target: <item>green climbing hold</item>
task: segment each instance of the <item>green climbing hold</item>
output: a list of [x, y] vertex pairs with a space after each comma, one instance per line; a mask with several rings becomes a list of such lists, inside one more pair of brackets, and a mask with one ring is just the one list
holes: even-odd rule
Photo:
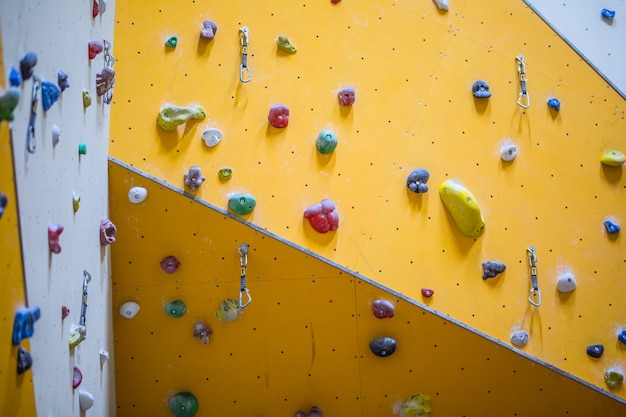
[[14, 121], [14, 116], [13, 112], [17, 106], [19, 102], [20, 96], [20, 92], [19, 88], [15, 87], [10, 87], [4, 94], [0, 96], [0, 121], [6, 120], [7, 121]]
[[178, 40], [179, 39], [175, 36], [172, 36], [168, 38], [165, 44], [167, 46], [172, 48], [176, 48]]
[[327, 154], [333, 152], [337, 146], [338, 142], [337, 136], [333, 132], [329, 130], [322, 130], [318, 135], [316, 142], [316, 147], [318, 151], [322, 154]]
[[186, 312], [186, 306], [184, 302], [180, 300], [175, 300], [165, 306], [165, 311], [170, 317], [175, 318], [179, 318], [183, 316]]
[[624, 374], [619, 370], [614, 368], [606, 369], [604, 377], [606, 384], [611, 388], [616, 388], [622, 385], [624, 378]]
[[243, 215], [248, 214], [253, 211], [256, 205], [256, 201], [254, 197], [249, 194], [241, 193], [232, 195], [229, 200], [229, 208], [235, 213]]
[[87, 149], [86, 144], [81, 142], [78, 146], [78, 151], [80, 155], [86, 155], [87, 151]]
[[176, 417], [193, 417], [197, 413], [199, 406], [197, 398], [193, 394], [189, 392], [180, 392], [172, 397], [169, 403], [169, 408], [172, 414]]
[[295, 54], [297, 52], [297, 48], [291, 43], [286, 35], [282, 34], [276, 40], [277, 47], [282, 50], [286, 52], [291, 54]]
[[230, 168], [221, 168], [218, 172], [218, 176], [220, 180], [227, 180], [231, 178], [232, 176], [232, 169]]

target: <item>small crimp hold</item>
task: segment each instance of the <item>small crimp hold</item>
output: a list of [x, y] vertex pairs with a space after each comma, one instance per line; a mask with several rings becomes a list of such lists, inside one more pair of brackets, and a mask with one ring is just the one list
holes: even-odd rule
[[511, 336], [510, 340], [512, 344], [519, 347], [523, 347], [528, 343], [529, 339], [529, 335], [527, 331], [522, 330], [520, 331], [516, 331], [511, 334]]
[[63, 320], [69, 316], [70, 310], [67, 306], [63, 305], [61, 308], [62, 316], [61, 315], [62, 319]]
[[589, 345], [586, 349], [586, 353], [591, 357], [596, 359], [601, 357], [604, 351], [604, 346], [601, 344], [596, 344], [592, 345]]
[[329, 130], [322, 130], [318, 135], [316, 141], [316, 147], [319, 153], [323, 154], [327, 154], [333, 152], [336, 148], [338, 143], [338, 139], [335, 133]]
[[91, 105], [91, 98], [90, 94], [87, 90], [83, 90], [82, 95], [83, 105], [85, 109]]
[[204, 344], [208, 344], [209, 340], [209, 336], [213, 333], [212, 329], [207, 326], [204, 322], [200, 321], [201, 322], [196, 322], [194, 325], [194, 329], [193, 336], [198, 339]]
[[42, 102], [43, 110], [48, 111], [51, 107], [59, 98], [62, 92], [61, 88], [58, 85], [48, 81], [41, 81]]
[[338, 97], [338, 101], [340, 106], [352, 106], [355, 102], [356, 96], [356, 92], [354, 87], [348, 86], [340, 90], [337, 95]]
[[604, 8], [601, 11], [601, 16], [604, 18], [608, 19], [612, 19], [615, 17], [616, 13], [614, 10], [611, 10]]
[[576, 289], [577, 284], [573, 274], [569, 272], [562, 273], [557, 279], [557, 290], [562, 293], [570, 292]]
[[626, 156], [623, 152], [616, 150], [608, 150], [601, 156], [601, 163], [608, 166], [613, 166], [617, 167], [623, 165], [626, 160]]
[[276, 104], [270, 108], [268, 116], [268, 120], [270, 124], [274, 127], [279, 128], [283, 128], [287, 126], [289, 121], [289, 113], [290, 115], [289, 109], [285, 106], [281, 104]]
[[419, 168], [412, 171], [408, 176], [406, 182], [409, 190], [415, 193], [424, 193], [428, 191], [428, 187], [426, 184], [428, 181], [430, 176], [429, 171], [423, 168]]
[[202, 174], [201, 170], [199, 166], [191, 166], [188, 171], [188, 172], [184, 174], [184, 184], [192, 190], [197, 190], [206, 179]]
[[556, 98], [551, 98], [547, 100], [547, 103], [548, 107], [557, 112], [560, 111], [561, 104], [559, 100]]
[[79, 210], [81, 201], [80, 195], [77, 192], [73, 191], [72, 196], [72, 200], [73, 212], [75, 213]]
[[482, 277], [483, 280], [487, 280], [489, 278], [494, 278], [499, 274], [505, 271], [506, 265], [502, 263], [492, 261], [482, 262], [482, 267], [484, 271]]
[[37, 55], [33, 52], [28, 52], [20, 61], [20, 67], [22, 80], [25, 81], [31, 78], [34, 72], [33, 68], [37, 63]]
[[248, 214], [253, 211], [256, 205], [256, 200], [252, 195], [244, 193], [238, 193], [231, 196], [228, 204], [230, 209], [234, 212], [238, 214], [243, 215]]
[[68, 79], [70, 77], [66, 73], [60, 70], [59, 69], [57, 76], [57, 83], [62, 92], [70, 86]]
[[604, 223], [604, 225], [608, 233], [612, 234], [617, 233], [621, 230], [621, 227], [615, 223], [609, 220], [605, 220]]
[[397, 344], [396, 340], [390, 337], [379, 337], [372, 340], [369, 345], [371, 351], [377, 356], [382, 357], [386, 357], [391, 355], [395, 352], [397, 348]]
[[472, 92], [474, 96], [474, 97], [481, 98], [487, 98], [491, 97], [490, 87], [489, 86], [487, 82], [482, 80], [475, 81], [472, 87]]
[[313, 229], [320, 233], [326, 233], [337, 229], [339, 225], [339, 217], [334, 203], [328, 199], [324, 199], [319, 203], [314, 205], [305, 210], [304, 217], [308, 219], [310, 224]]
[[228, 180], [232, 178], [232, 172], [233, 174], [232, 168], [226, 167], [222, 168], [220, 168], [218, 172], [218, 178], [223, 181]]
[[428, 298], [429, 298], [434, 294], [434, 290], [433, 290], [429, 288], [422, 288], [421, 291], [422, 296]]
[[166, 40], [165, 45], [167, 47], [176, 48], [178, 42], [178, 38], [175, 36], [171, 36]]
[[308, 413], [304, 413], [304, 412], [300, 410], [296, 411], [295, 416], [296, 417], [322, 417], [322, 413], [320, 409], [316, 406], [311, 406]]
[[86, 155], [87, 153], [87, 148], [86, 144], [81, 142], [81, 143], [78, 144], [78, 151], [79, 155]]
[[9, 76], [9, 80], [10, 86], [16, 87], [20, 86], [22, 82], [22, 78], [20, 73], [15, 67], [11, 67], [10, 73]]
[[109, 352], [103, 349], [102, 348], [99, 352], [100, 364], [102, 367], [107, 360], [108, 362], [109, 356]]
[[10, 122], [14, 120], [14, 113], [13, 113], [19, 102], [20, 97], [21, 93], [18, 87], [9, 87], [5, 93], [0, 96], [0, 121], [6, 120]]
[[88, 51], [89, 59], [93, 59], [100, 53], [104, 50], [104, 45], [102, 41], [90, 41], [88, 44]]
[[111, 244], [116, 241], [115, 235], [117, 230], [114, 224], [108, 219], [102, 219], [100, 223], [100, 242], [102, 246], [106, 246]]
[[204, 39], [211, 40], [213, 40], [215, 36], [218, 29], [217, 25], [214, 21], [208, 20], [204, 20], [203, 23], [203, 27], [200, 33], [200, 37]]
[[165, 257], [160, 263], [161, 268], [167, 273], [170, 274], [176, 272], [180, 265], [180, 262], [175, 256], [172, 255]]
[[173, 105], [168, 103], [163, 106], [160, 110], [157, 119], [158, 125], [164, 130], [170, 132], [175, 130], [180, 125], [191, 119], [197, 119], [201, 120], [206, 118], [206, 112], [202, 106], [198, 105], [186, 106], [187, 107]]
[[97, 0], [93, 0], [92, 5], [92, 17], [95, 18], [97, 17], [100, 11], [98, 2]]
[[62, 249], [59, 241], [59, 237], [65, 228], [60, 224], [56, 225], [50, 224], [48, 227], [48, 236], [49, 248], [51, 252], [55, 254], [59, 254]]
[[609, 388], [617, 388], [623, 384], [624, 376], [621, 370], [614, 368], [610, 368], [605, 371], [604, 379], [606, 383]]
[[297, 48], [290, 41], [286, 35], [282, 34], [281, 33], [276, 40], [277, 47], [281, 50], [290, 54], [294, 54], [297, 52]]
[[392, 318], [395, 313], [395, 306], [389, 300], [378, 299], [373, 302], [372, 307], [373, 314], [379, 319], [386, 318]]

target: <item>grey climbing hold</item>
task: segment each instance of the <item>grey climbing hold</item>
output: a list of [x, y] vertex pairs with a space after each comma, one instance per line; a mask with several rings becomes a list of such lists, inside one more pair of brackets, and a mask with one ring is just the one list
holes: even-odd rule
[[570, 292], [576, 289], [576, 281], [572, 273], [567, 272], [560, 275], [557, 279], [557, 290], [563, 293]]
[[508, 162], [513, 161], [516, 157], [518, 153], [518, 149], [516, 145], [512, 142], [510, 141], [505, 141], [501, 146], [500, 151], [500, 155], [502, 160]]
[[424, 193], [428, 191], [428, 187], [426, 184], [429, 179], [429, 171], [423, 168], [418, 168], [411, 172], [407, 178], [407, 186], [412, 192], [417, 193]]
[[528, 343], [529, 339], [529, 335], [527, 331], [521, 330], [520, 331], [516, 331], [511, 334], [511, 336], [510, 340], [512, 344], [519, 347], [523, 347], [524, 346]]
[[502, 263], [493, 261], [488, 261], [482, 263], [483, 272], [482, 279], [485, 280], [489, 278], [494, 278], [499, 274], [505, 271], [506, 265]]
[[60, 70], [59, 69], [57, 76], [57, 83], [62, 92], [67, 88], [69, 87], [68, 75], [62, 71]]
[[32, 367], [32, 357], [29, 352], [24, 349], [20, 346], [18, 350], [17, 371], [18, 374], [22, 374]]
[[33, 76], [33, 68], [37, 63], [37, 55], [33, 52], [29, 52], [24, 56], [20, 62], [20, 67], [22, 80], [25, 81]]
[[482, 80], [478, 80], [472, 85], [472, 90], [474, 97], [481, 98], [488, 98], [492, 95], [491, 94], [489, 86], [487, 82]]
[[382, 357], [386, 357], [392, 355], [396, 350], [397, 344], [396, 340], [390, 337], [379, 337], [372, 340], [369, 345], [371, 351], [377, 356]]
[[86, 391], [80, 390], [79, 393], [79, 404], [80, 408], [82, 411], [86, 411], [91, 408], [94, 404], [94, 396], [90, 393]]
[[595, 345], [590, 345], [586, 348], [586, 352], [590, 357], [595, 358], [600, 358], [602, 355], [604, 351], [604, 346], [601, 344], [593, 344]]

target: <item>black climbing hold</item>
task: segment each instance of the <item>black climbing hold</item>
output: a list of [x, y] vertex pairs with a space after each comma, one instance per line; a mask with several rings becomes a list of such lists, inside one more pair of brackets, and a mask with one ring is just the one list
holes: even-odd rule
[[32, 358], [29, 352], [19, 346], [18, 354], [17, 367], [17, 374], [21, 374], [25, 372], [32, 367]]
[[371, 351], [376, 355], [380, 357], [386, 357], [392, 355], [396, 350], [397, 344], [394, 338], [388, 337], [379, 337], [372, 340], [369, 345]]
[[504, 264], [499, 262], [487, 261], [488, 262], [483, 262], [482, 266], [484, 271], [482, 278], [484, 280], [496, 277], [500, 273], [504, 272], [506, 268]]
[[591, 357], [596, 358], [600, 358], [602, 355], [604, 351], [604, 346], [601, 344], [595, 344], [593, 345], [589, 345], [586, 350], [586, 353]]

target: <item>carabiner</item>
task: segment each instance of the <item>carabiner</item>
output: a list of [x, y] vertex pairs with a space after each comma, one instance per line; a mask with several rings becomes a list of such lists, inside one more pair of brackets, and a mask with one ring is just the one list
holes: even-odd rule
[[[239, 303], [238, 307], [243, 308], [247, 307], [251, 303], [252, 299], [249, 291], [246, 286], [246, 273], [248, 250], [248, 244], [243, 244], [239, 246], [238, 251], [240, 255], [241, 276], [241, 282], [239, 299]], [[247, 300], [244, 304], [244, 293], [246, 294]]]
[[249, 32], [248, 27], [244, 26], [239, 29], [240, 33], [240, 39], [242, 59], [240, 67], [240, 82], [246, 83], [252, 80], [252, 76], [248, 67], [247, 66], [247, 49], [249, 42]]
[[91, 276], [88, 271], [84, 270], [82, 298], [81, 314], [80, 321], [80, 326], [86, 327], [86, 321], [87, 305], [88, 295], [87, 288], [88, 284], [91, 280]]
[[537, 272], [536, 265], [537, 263], [536, 250], [534, 246], [531, 246], [527, 249], [532, 285], [530, 290], [530, 294], [528, 298], [529, 301], [532, 305], [537, 307], [541, 305], [541, 293], [538, 287]]
[[35, 153], [36, 147], [34, 142], [35, 138], [35, 126], [37, 113], [38, 101], [38, 93], [40, 85], [40, 79], [36, 76], [33, 75], [33, 84], [31, 94], [31, 111], [29, 123], [27, 129], [27, 141], [26, 139], [27, 151], [30, 153]]
[[530, 108], [530, 102], [529, 93], [527, 92], [526, 85], [527, 78], [525, 76], [526, 69], [523, 55], [518, 55], [516, 59], [518, 63], [518, 71], [520, 79], [521, 88], [521, 92], [519, 94], [517, 104], [524, 108]]

